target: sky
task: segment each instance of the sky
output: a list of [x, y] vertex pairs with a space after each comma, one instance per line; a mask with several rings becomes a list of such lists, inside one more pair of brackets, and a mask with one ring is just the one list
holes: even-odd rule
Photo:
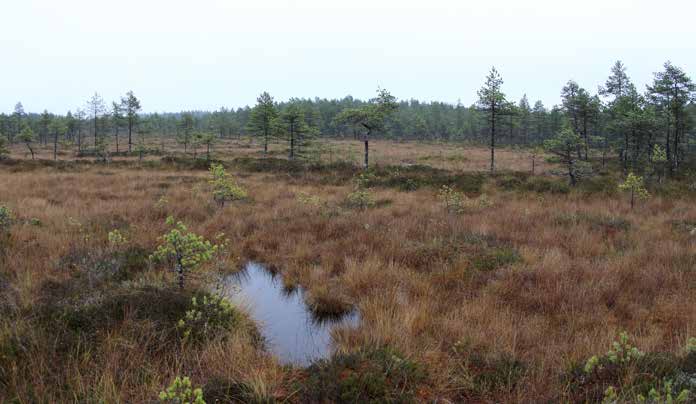
[[141, 100], [144, 112], [202, 110], [253, 105], [259, 93], [266, 90], [278, 100], [300, 97], [341, 98], [349, 94], [357, 98], [371, 98], [379, 85], [401, 99], [471, 104], [492, 65], [496, 67], [504, 79], [503, 90], [512, 101], [526, 93], [532, 103], [539, 99], [549, 106], [559, 103], [560, 88], [571, 78], [592, 92], [605, 81], [614, 62], [622, 59], [635, 83], [642, 90], [668, 59], [696, 79], [696, 1], [676, 0], [574, 0], [499, 0], [495, 1], [439, 0], [246, 0], [138, 0], [103, 1], [99, 0], [0, 0], [0, 112], [11, 112], [20, 100], [28, 113], [47, 110], [61, 114], [84, 106], [88, 98], [97, 91], [107, 101], [116, 100], [131, 89]]

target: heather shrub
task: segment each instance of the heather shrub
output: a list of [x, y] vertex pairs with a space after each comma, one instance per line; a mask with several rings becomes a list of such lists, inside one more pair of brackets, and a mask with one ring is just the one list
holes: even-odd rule
[[192, 298], [190, 306], [185, 315], [177, 324], [177, 328], [183, 333], [184, 340], [189, 341], [202, 341], [216, 337], [230, 330], [241, 321], [241, 316], [229, 300], [217, 294], [213, 294]]

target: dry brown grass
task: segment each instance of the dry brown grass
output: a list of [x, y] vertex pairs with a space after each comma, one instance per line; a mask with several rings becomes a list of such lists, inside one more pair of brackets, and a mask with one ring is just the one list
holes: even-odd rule
[[[653, 198], [632, 212], [620, 196], [526, 194], [502, 191], [490, 183], [484, 187], [494, 206], [459, 215], [446, 213], [433, 188], [423, 188], [410, 193], [380, 187], [374, 190], [376, 199], [392, 203], [362, 211], [339, 207], [351, 188], [350, 184], [330, 186], [263, 173], [234, 173], [253, 200], [217, 209], [206, 188], [204, 171], [147, 170], [98, 166], [57, 172], [48, 167], [30, 171], [0, 169], [0, 203], [9, 205], [21, 219], [38, 218], [43, 225], [15, 224], [0, 274], [2, 296], [17, 314], [2, 326], [24, 338], [37, 338], [43, 345], [51, 339], [34, 331], [29, 309], [39, 304], [47, 281], [67, 282], [73, 275], [56, 267], [80, 236], [68, 217], [87, 225], [92, 236], [86, 246], [94, 248], [104, 244], [108, 230], [122, 228], [132, 244], [151, 250], [165, 229], [164, 216], [173, 215], [207, 238], [225, 231], [238, 264], [250, 258], [277, 267], [288, 282], [297, 283], [324, 299], [334, 296], [359, 308], [363, 322], [357, 330], [340, 329], [335, 332], [336, 347], [343, 352], [374, 345], [390, 345], [428, 368], [428, 383], [419, 398], [477, 399], [504, 402], [559, 401], [567, 389], [560, 377], [573, 363], [580, 363], [592, 355], [605, 352], [620, 330], [628, 330], [642, 350], [677, 352], [696, 331], [696, 237], [675, 230], [672, 220], [696, 220], [696, 206], [690, 199]], [[67, 401], [83, 399], [141, 402], [151, 398], [176, 374], [190, 375], [198, 386], [218, 380], [237, 380], [257, 387], [261, 395], [297, 400], [293, 380], [302, 376], [281, 366], [242, 335], [198, 349], [151, 351], [152, 323], [125, 316], [121, 325], [103, 333], [93, 350], [62, 357], [67, 362], [52, 364], [55, 347], [45, 346], [25, 359], [12, 362], [1, 399], [17, 397], [22, 401]], [[454, 170], [486, 169], [485, 149], [462, 150], [434, 145], [397, 144], [373, 141], [375, 160], [383, 164], [426, 163]], [[474, 392], [458, 373], [461, 365], [453, 351], [457, 342], [488, 358], [506, 355], [525, 364], [521, 381], [484, 392]], [[499, 152], [499, 167], [526, 170], [527, 158], [512, 152]], [[141, 273], [141, 282], [173, 282], [169, 274], [157, 270]], [[515, 258], [498, 267], [491, 261], [499, 251], [515, 252]], [[318, 197], [324, 203], [317, 206], [300, 202], [297, 195], [301, 192]], [[606, 217], [621, 217], [629, 226], [611, 226]], [[169, 201], [161, 210], [154, 207], [161, 195]], [[242, 154], [257, 155], [258, 149], [240, 149]], [[467, 156], [462, 162], [447, 156]], [[335, 142], [342, 148], [351, 142]]]

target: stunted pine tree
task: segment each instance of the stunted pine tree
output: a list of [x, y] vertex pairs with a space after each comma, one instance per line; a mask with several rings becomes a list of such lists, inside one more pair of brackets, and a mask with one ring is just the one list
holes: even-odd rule
[[82, 131], [83, 123], [85, 119], [86, 115], [85, 111], [81, 109], [77, 109], [74, 117], [76, 122], [77, 140], [78, 153], [82, 152]]
[[478, 102], [478, 107], [485, 113], [489, 127], [490, 139], [490, 153], [491, 151], [490, 168], [491, 173], [495, 171], [495, 157], [496, 135], [496, 126], [501, 115], [503, 115], [504, 109], [507, 103], [505, 95], [500, 89], [504, 81], [494, 66], [492, 67], [483, 86], [478, 92], [479, 99]]
[[35, 158], [35, 154], [34, 150], [33, 145], [35, 141], [35, 135], [33, 129], [25, 123], [18, 137], [19, 141], [25, 144], [30, 153], [33, 161]]
[[44, 146], [47, 142], [47, 139], [49, 135], [49, 126], [52, 119], [51, 114], [49, 114], [47, 110], [44, 110], [40, 116], [39, 121], [39, 140]]
[[94, 139], [94, 145], [96, 149], [98, 145], [98, 118], [106, 112], [106, 108], [103, 99], [97, 92], [88, 100], [86, 109], [93, 121]]
[[558, 157], [559, 161], [564, 167], [563, 175], [567, 176], [571, 186], [575, 186], [580, 178], [587, 175], [591, 172], [590, 168], [588, 164], [580, 161], [580, 158], [577, 153], [578, 147], [582, 144], [583, 140], [569, 125], [566, 125], [555, 137], [548, 139], [544, 142], [544, 148], [546, 152], [553, 154]]
[[257, 104], [251, 111], [251, 113], [247, 128], [251, 133], [262, 138], [265, 156], [268, 152], [268, 147], [273, 131], [274, 123], [278, 115], [277, 109], [273, 99], [268, 92], [263, 92], [257, 99]]
[[184, 113], [180, 122], [179, 123], [179, 130], [177, 136], [177, 142], [184, 146], [184, 152], [187, 153], [189, 145], [193, 142], [194, 121], [192, 113]]
[[211, 156], [211, 150], [214, 144], [216, 143], [217, 139], [216, 135], [210, 132], [204, 132], [203, 134], [202, 132], [200, 139], [200, 143], [206, 147], [206, 160], [210, 162]]
[[305, 112], [301, 106], [295, 103], [291, 103], [280, 115], [280, 119], [278, 120], [279, 130], [287, 136], [288, 144], [288, 159], [293, 160], [306, 157], [306, 150], [310, 145], [313, 134], [312, 128], [306, 123], [305, 116]]
[[119, 132], [124, 120], [123, 112], [121, 104], [112, 101], [111, 124], [114, 131], [114, 134], [116, 146], [116, 152], [119, 153]]
[[356, 108], [349, 108], [342, 111], [335, 119], [338, 123], [346, 123], [363, 130], [364, 154], [364, 168], [367, 169], [369, 164], [369, 139], [373, 133], [386, 130], [386, 122], [389, 117], [397, 111], [398, 107], [395, 97], [391, 95], [389, 91], [379, 88], [377, 91], [377, 97], [371, 99], [369, 103], [363, 106]]
[[14, 108], [14, 111], [12, 115], [12, 119], [14, 130], [14, 135], [19, 135], [23, 127], [23, 121], [26, 115], [22, 102], [17, 102]]
[[53, 137], [53, 158], [55, 162], [57, 159], [57, 154], [58, 150], [59, 138], [63, 136], [67, 133], [67, 127], [64, 121], [60, 118], [56, 117], [57, 118], [52, 119], [49, 125], [49, 132]]
[[121, 98], [121, 108], [124, 114], [127, 123], [128, 135], [128, 148], [129, 154], [132, 150], [132, 134], [134, 129], [138, 122], [138, 114], [141, 110], [141, 106], [140, 102], [134, 94], [133, 91], [129, 91], [125, 97]]

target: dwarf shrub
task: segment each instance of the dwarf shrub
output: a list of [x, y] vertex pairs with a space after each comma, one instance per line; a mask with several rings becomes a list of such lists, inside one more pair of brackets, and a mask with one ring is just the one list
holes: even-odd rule
[[176, 327], [183, 332], [184, 340], [191, 341], [200, 341], [212, 338], [232, 329], [239, 319], [239, 314], [229, 300], [217, 294], [205, 295], [201, 298], [192, 297], [190, 309], [186, 311], [184, 318], [180, 319]]
[[6, 206], [0, 205], [0, 232], [5, 232], [9, 230], [9, 228], [12, 224], [14, 219], [12, 211]]
[[171, 384], [165, 391], [160, 392], [159, 399], [161, 402], [173, 404], [205, 404], [203, 397], [203, 392], [201, 388], [193, 388], [192, 384], [189, 378], [187, 377], [182, 378], [177, 376]]

